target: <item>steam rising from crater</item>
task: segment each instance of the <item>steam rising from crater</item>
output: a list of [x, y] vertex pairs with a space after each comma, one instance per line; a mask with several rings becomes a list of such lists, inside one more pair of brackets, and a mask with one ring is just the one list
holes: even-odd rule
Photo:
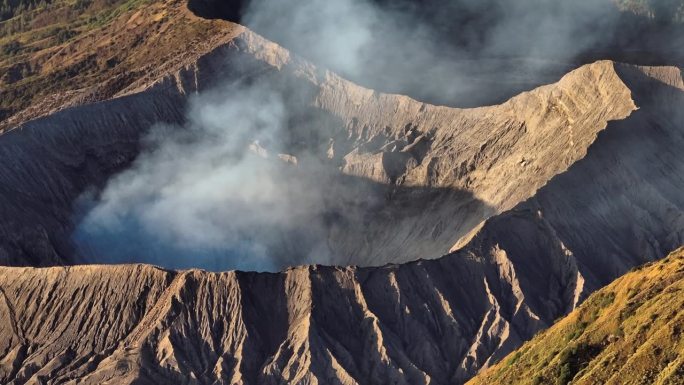
[[[248, 85], [235, 83], [191, 98], [185, 128], [156, 125], [145, 139], [143, 152], [129, 169], [112, 178], [98, 198], [85, 198], [85, 205], [94, 205], [82, 220], [75, 237], [86, 255], [108, 262], [125, 262], [140, 261], [178, 268], [199, 266], [216, 270], [232, 268], [274, 270], [298, 260], [279, 261], [274, 245], [287, 245], [283, 238], [290, 237], [296, 243], [299, 229], [306, 226], [303, 236], [319, 262], [325, 262], [329, 253], [323, 245], [316, 245], [311, 239], [323, 240], [324, 236], [315, 232], [324, 226], [318, 222], [325, 207], [319, 184], [322, 180], [315, 170], [304, 171], [307, 161], [300, 168], [293, 165], [296, 158], [286, 154], [283, 147], [288, 116], [281, 92], [264, 83]], [[298, 262], [310, 262], [305, 253]]]
[[[377, 0], [252, 0], [248, 2], [240, 22], [317, 64], [328, 67], [355, 82], [385, 92], [405, 94], [427, 102], [465, 107], [502, 102], [515, 94], [556, 80], [583, 61], [601, 59], [622, 59], [607, 52], [618, 52], [641, 38], [639, 28], [646, 28], [644, 23], [635, 19], [634, 15], [621, 12], [613, 0], [515, 0], [429, 0], [425, 1], [405, 0], [388, 1]], [[668, 45], [678, 49], [677, 34], [670, 32], [665, 40], [642, 42], [645, 48], [656, 50]], [[653, 0], [656, 5], [667, 2]]]
[[[102, 191], [82, 198], [85, 213], [73, 237], [85, 256], [107, 262], [142, 261], [177, 268], [200, 266], [215, 270], [232, 269], [271, 270], [302, 263], [354, 263], [353, 256], [332, 252], [330, 233], [359, 232], [343, 242], [369, 243], [365, 226], [370, 219], [376, 222], [386, 186], [359, 185], [343, 186], [340, 181], [339, 164], [327, 158], [323, 146], [331, 138], [330, 121], [302, 112], [311, 106], [291, 101], [307, 91], [298, 86], [281, 84], [265, 77], [258, 82], [226, 85], [191, 98], [185, 127], [153, 126], [143, 145], [144, 149], [131, 168], [112, 178]], [[573, 2], [532, 0], [508, 1], [466, 0], [442, 3], [443, 14], [423, 14], [408, 1], [393, 6], [364, 0], [330, 0], [288, 1], [252, 0], [243, 18], [244, 23], [316, 63], [327, 66], [362, 84], [448, 104], [476, 105], [484, 101], [501, 100], [566, 71], [573, 59], [591, 48], [601, 47], [600, 40], [613, 34], [619, 20], [618, 13], [610, 1], [578, 0]], [[386, 226], [371, 236], [391, 238], [386, 232], [398, 220], [394, 212], [385, 216]], [[433, 222], [423, 219], [422, 227]]]

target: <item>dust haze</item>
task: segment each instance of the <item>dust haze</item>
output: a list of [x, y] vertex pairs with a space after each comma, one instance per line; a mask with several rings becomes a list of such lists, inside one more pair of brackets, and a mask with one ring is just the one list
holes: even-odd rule
[[316, 255], [318, 262], [330, 261], [327, 250], [312, 240], [323, 240], [322, 223], [317, 225], [325, 206], [319, 185], [325, 177], [307, 168], [306, 153], [297, 158], [287, 153], [285, 130], [292, 111], [287, 111], [283, 98], [291, 93], [262, 82], [249, 84], [232, 83], [198, 95], [190, 99], [186, 124], [182, 127], [159, 125], [151, 129], [144, 142], [145, 149], [129, 169], [112, 178], [101, 193], [82, 197], [81, 204], [89, 212], [81, 219], [75, 238], [83, 254], [102, 262], [114, 263], [142, 261], [175, 268], [202, 267], [213, 270], [231, 269], [274, 270], [292, 263], [312, 262], [306, 253], [297, 261], [278, 261], [279, 252], [273, 245], [286, 245], [285, 238], [297, 238], [299, 228], [306, 227], [304, 235], [310, 252]]
[[[326, 66], [355, 82], [385, 92], [405, 94], [430, 103], [462, 107], [471, 107], [502, 102], [520, 92], [555, 81], [570, 70], [586, 62], [601, 59], [623, 60], [623, 51], [646, 49], [661, 51], [681, 47], [682, 39], [674, 39], [675, 33], [666, 34], [667, 39], [640, 41], [642, 30], [653, 27], [649, 21], [618, 9], [617, 2], [609, 0], [550, 1], [546, 0], [465, 0], [453, 1], [433, 0], [423, 1], [401, 0], [392, 2], [381, 0], [290, 0], [286, 1], [252, 0], [247, 3], [240, 21], [258, 32], [320, 65]], [[658, 22], [675, 15], [676, 1], [654, 0], [646, 3], [654, 10]], [[640, 51], [637, 62], [656, 61]]]

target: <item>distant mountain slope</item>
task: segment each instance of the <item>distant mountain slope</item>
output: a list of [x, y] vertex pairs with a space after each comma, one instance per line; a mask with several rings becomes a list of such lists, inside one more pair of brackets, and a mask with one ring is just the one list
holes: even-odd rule
[[[236, 24], [213, 19], [222, 17], [237, 22], [245, 1], [221, 0], [216, 1], [150, 0], [57, 0], [53, 1], [20, 1], [29, 7], [16, 14], [13, 6], [12, 17], [0, 22], [0, 130], [5, 130], [26, 121], [64, 108], [108, 99], [119, 94], [135, 81], [146, 78], [161, 68], [165, 68], [204, 54], [213, 47], [216, 40], [231, 34]], [[410, 73], [414, 79], [412, 87], [397, 88], [385, 87], [389, 91], [402, 93], [432, 103], [469, 107], [501, 103], [520, 92], [557, 81], [562, 75], [583, 64], [605, 59], [655, 65], [681, 65], [681, 29], [650, 31], [650, 19], [641, 17], [634, 20], [630, 17], [618, 34], [604, 34], [606, 38], [617, 38], [617, 42], [605, 42], [577, 58], [519, 57], [503, 58], [496, 54], [479, 56], [464, 54], [447, 63], [452, 72], [442, 74], [454, 88], [452, 97], [441, 97], [424, 100], [421, 92], [411, 93], [411, 88], [428, 88], [441, 81], [427, 71], [428, 77], [422, 78], [420, 73]], [[407, 0], [402, 6], [411, 9], [429, 26], [444, 27], [441, 45], [464, 44], [461, 38], [481, 33], [485, 35], [496, 25], [489, 17], [505, 15], [508, 2], [497, 0], [489, 1], [499, 11], [476, 14], [479, 10], [492, 8], [485, 5], [471, 7], [468, 0], [443, 10], [439, 2], [422, 2], [419, 8], [413, 0]], [[391, 58], [377, 57], [376, 66], [385, 67]], [[655, 52], [662, 42], [675, 48], [663, 52]], [[651, 9], [626, 2], [629, 9]], [[465, 23], [454, 32], [455, 19]], [[390, 77], [377, 82], [387, 85], [393, 83]], [[634, 45], [620, 50], [619, 45], [624, 43]], [[372, 88], [374, 83], [360, 83]], [[349, 79], [358, 83], [361, 79]]]
[[589, 297], [583, 305], [549, 329], [541, 333], [496, 365], [470, 381], [468, 385], [541, 384], [575, 384], [579, 385], [600, 384], [684, 384], [684, 339], [681, 334], [684, 327], [684, 314], [681, 310], [684, 305], [684, 250], [678, 249], [665, 259], [632, 271]]
[[95, 102], [113, 97], [135, 81], [148, 76], [161, 68], [173, 66], [205, 53], [214, 46], [213, 41], [230, 36], [237, 26], [231, 23], [206, 20], [194, 16], [187, 9], [184, 1], [111, 0], [79, 1], [74, 2], [57, 0], [0, 23], [0, 130], [5, 130], [26, 121], [67, 107]]
[[[684, 66], [684, 24], [681, 24], [682, 0], [477, 0], [438, 1], [434, 0], [357, 0], [329, 2], [317, 1], [310, 2], [262, 0], [188, 0], [189, 9], [203, 17], [224, 19], [239, 23], [294, 52], [359, 84], [383, 92], [404, 94], [428, 103], [460, 107], [472, 107], [500, 103], [523, 91], [554, 82], [573, 68], [599, 60], [608, 60], [643, 65]], [[349, 52], [338, 56], [333, 47]], [[413, 26], [407, 32], [405, 25]]]

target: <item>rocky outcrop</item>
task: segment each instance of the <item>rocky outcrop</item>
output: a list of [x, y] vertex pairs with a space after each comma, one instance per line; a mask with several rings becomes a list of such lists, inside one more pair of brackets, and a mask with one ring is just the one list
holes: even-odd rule
[[505, 264], [505, 255], [485, 263], [477, 258], [455, 255], [441, 259], [380, 268], [339, 268], [316, 266], [294, 268], [278, 274], [233, 272], [211, 273], [200, 271], [171, 272], [141, 265], [34, 268], [3, 268], [1, 285], [6, 318], [3, 322], [0, 351], [2, 382], [17, 384], [38, 381], [93, 383], [345, 383], [459, 383], [490, 358], [492, 350], [511, 349], [545, 323], [522, 301], [523, 295], [513, 269]]

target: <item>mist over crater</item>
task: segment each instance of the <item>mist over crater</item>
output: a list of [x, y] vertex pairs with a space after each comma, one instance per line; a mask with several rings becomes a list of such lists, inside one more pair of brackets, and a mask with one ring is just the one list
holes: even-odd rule
[[[401, 187], [395, 181], [420, 154], [419, 133], [409, 127], [397, 137], [377, 136], [367, 144], [355, 143], [343, 120], [312, 106], [311, 90], [301, 85], [269, 77], [230, 82], [190, 96], [183, 122], [178, 124], [154, 124], [142, 138], [140, 152], [129, 167], [111, 176], [101, 188], [90, 188], [76, 201], [75, 212], [77, 225], [72, 236], [79, 253], [89, 263], [149, 263], [175, 269], [240, 270], [274, 271], [300, 264], [380, 264], [424, 257], [425, 246], [431, 242], [435, 257], [442, 255], [472, 224], [450, 234], [434, 211], [443, 210], [450, 201], [459, 203], [463, 218], [451, 218], [455, 224], [481, 220], [486, 207], [466, 192], [447, 188]], [[384, 176], [374, 181], [372, 173], [364, 175], [353, 167], [376, 167]], [[414, 152], [396, 152], [402, 142], [415, 145]], [[394, 149], [382, 149], [393, 142]], [[377, 159], [363, 159], [375, 153]], [[440, 215], [455, 213], [452, 208]]]
[[242, 24], [316, 64], [330, 69], [358, 84], [384, 92], [404, 94], [429, 103], [459, 107], [475, 107], [500, 103], [520, 93], [542, 85], [555, 82], [572, 69], [597, 60], [606, 59], [645, 65], [681, 65], [684, 61], [680, 48], [684, 39], [681, 2], [668, 0], [586, 0], [564, 1], [529, 0], [464, 0], [454, 1], [432, 0], [423, 1], [409, 0], [189, 0], [188, 8], [201, 17], [227, 19]]

